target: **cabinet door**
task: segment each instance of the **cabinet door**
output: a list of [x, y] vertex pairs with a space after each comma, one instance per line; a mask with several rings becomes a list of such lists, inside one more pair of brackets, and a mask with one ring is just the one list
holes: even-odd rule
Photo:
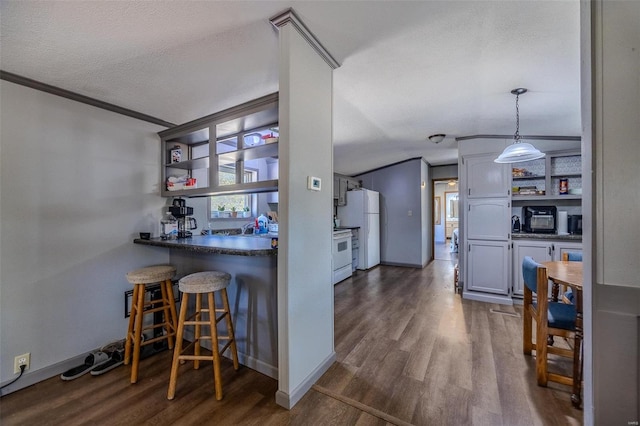
[[562, 253], [567, 252], [578, 252], [582, 253], [582, 243], [572, 242], [554, 242], [554, 260], [562, 260]]
[[496, 240], [508, 240], [510, 236], [510, 202], [506, 199], [474, 199], [467, 201], [466, 223], [466, 238], [471, 239]]
[[467, 246], [467, 289], [473, 291], [487, 292], [496, 294], [507, 295], [509, 291], [509, 272], [510, 266], [509, 243], [496, 241], [468, 241]]
[[513, 275], [513, 295], [516, 296], [523, 297], [524, 283], [522, 273], [522, 264], [524, 257], [529, 256], [539, 263], [552, 260], [553, 255], [552, 244], [553, 243], [541, 241], [513, 241], [513, 263], [512, 267]]
[[493, 154], [470, 157], [464, 157], [464, 162], [466, 166], [467, 194], [468, 198], [507, 197], [510, 195], [510, 179], [509, 164], [499, 164], [492, 161], [498, 156]]
[[333, 197], [336, 201], [337, 200], [339, 199], [340, 187], [339, 183], [340, 179], [336, 177], [334, 177], [333, 180]]
[[348, 180], [341, 178], [340, 177], [338, 184], [339, 189], [338, 200], [338, 206], [342, 206], [346, 205], [347, 181]]

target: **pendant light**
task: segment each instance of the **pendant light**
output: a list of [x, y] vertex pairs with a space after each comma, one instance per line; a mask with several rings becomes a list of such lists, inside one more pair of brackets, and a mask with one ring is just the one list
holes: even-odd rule
[[529, 161], [544, 157], [546, 154], [541, 152], [532, 145], [521, 141], [521, 137], [519, 133], [519, 96], [527, 92], [527, 88], [518, 88], [511, 91], [512, 94], [516, 95], [516, 131], [514, 135], [514, 143], [505, 148], [503, 152], [493, 161], [497, 163], [513, 163]]

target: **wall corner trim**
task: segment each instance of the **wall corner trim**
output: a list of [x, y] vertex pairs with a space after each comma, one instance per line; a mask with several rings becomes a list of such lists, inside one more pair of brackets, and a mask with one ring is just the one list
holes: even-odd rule
[[281, 390], [278, 390], [275, 395], [275, 399], [277, 404], [289, 410], [302, 398], [329, 368], [336, 360], [336, 353], [334, 351], [317, 366], [307, 378], [290, 393], [287, 393]]
[[282, 27], [288, 24], [292, 24], [293, 26], [333, 70], [341, 66], [324, 47], [312, 32], [308, 28], [304, 23], [297, 15], [292, 8], [289, 8], [269, 19], [271, 23], [278, 30]]

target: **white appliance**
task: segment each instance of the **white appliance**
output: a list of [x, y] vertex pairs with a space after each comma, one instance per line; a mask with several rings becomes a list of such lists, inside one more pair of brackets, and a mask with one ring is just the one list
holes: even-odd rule
[[374, 191], [363, 189], [358, 189], [346, 192], [346, 206], [338, 206], [338, 217], [341, 222], [341, 226], [355, 227], [359, 227], [359, 241], [358, 262], [357, 269], [364, 270], [374, 267], [380, 263], [380, 204], [379, 193]]
[[352, 276], [352, 256], [351, 241], [352, 235], [350, 230], [337, 230], [333, 232], [332, 256], [333, 272], [333, 285], [347, 278]]

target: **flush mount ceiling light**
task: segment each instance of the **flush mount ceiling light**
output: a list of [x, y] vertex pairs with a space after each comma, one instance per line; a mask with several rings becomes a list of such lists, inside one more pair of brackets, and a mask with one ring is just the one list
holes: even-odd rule
[[519, 132], [519, 96], [527, 92], [527, 89], [523, 88], [518, 88], [511, 91], [512, 94], [516, 95], [516, 131], [514, 135], [514, 143], [509, 146], [493, 161], [497, 163], [514, 163], [528, 161], [544, 157], [546, 153], [542, 153], [531, 144], [522, 142]]
[[443, 141], [446, 136], [445, 134], [435, 134], [428, 137], [429, 141], [433, 142], [433, 143], [437, 144]]

